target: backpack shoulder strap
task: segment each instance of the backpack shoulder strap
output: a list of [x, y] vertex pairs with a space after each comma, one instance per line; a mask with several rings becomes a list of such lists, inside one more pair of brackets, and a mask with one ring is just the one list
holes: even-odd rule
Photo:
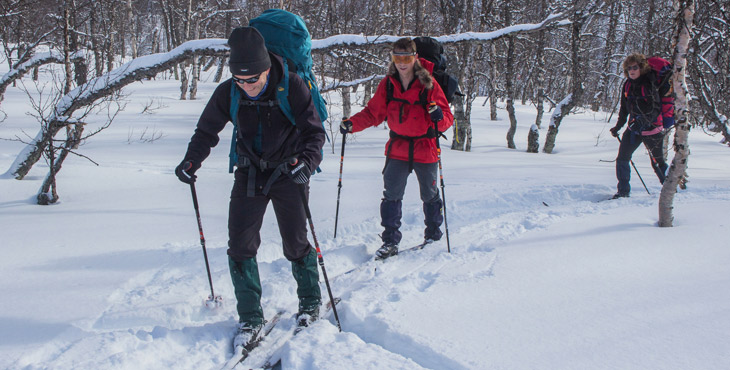
[[282, 78], [276, 92], [278, 103], [279, 101], [279, 106], [286, 117], [290, 120], [293, 125], [296, 125], [296, 121], [293, 114], [292, 110], [291, 105], [288, 99], [289, 91], [289, 83], [290, 85], [288, 63], [286, 58], [282, 57], [283, 65], [283, 71]]
[[389, 76], [386, 76], [386, 107], [393, 99], [393, 90], [394, 88]]
[[424, 87], [419, 94], [419, 101], [413, 104], [419, 103], [418, 104], [423, 106], [426, 111], [428, 111], [428, 92], [429, 90]]
[[419, 99], [412, 103], [406, 99], [394, 98], [394, 86], [392, 82], [389, 77], [386, 77], [386, 107], [391, 101], [395, 101], [410, 105], [420, 105], [427, 109], [428, 101], [427, 102], [428, 94], [428, 90], [424, 87], [419, 94]]
[[230, 112], [231, 122], [233, 123], [233, 127], [229, 157], [229, 173], [233, 173], [234, 166], [238, 162], [237, 143], [237, 133], [238, 129], [237, 118], [238, 109], [239, 109], [241, 95], [239, 90], [234, 82], [231, 82], [231, 94], [230, 92], [231, 99], [229, 111]]

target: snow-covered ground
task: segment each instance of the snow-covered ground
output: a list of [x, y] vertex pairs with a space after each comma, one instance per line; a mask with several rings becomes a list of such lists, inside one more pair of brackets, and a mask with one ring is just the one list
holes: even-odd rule
[[[273, 211], [266, 214], [258, 260], [264, 287], [263, 307], [268, 318], [281, 309], [290, 312], [241, 368], [259, 368], [270, 354], [287, 369], [730, 369], [730, 251], [727, 210], [730, 206], [730, 150], [697, 128], [690, 133], [689, 188], [678, 193], [674, 201], [675, 228], [657, 228], [659, 186], [644, 149], [637, 150], [634, 160], [652, 194], [648, 195], [634, 174], [632, 198], [600, 202], [615, 193], [614, 162], [618, 142], [609, 135], [604, 113], [571, 114], [561, 126], [554, 155], [525, 153], [527, 132], [534, 119], [534, 107], [518, 106], [517, 150], [506, 149], [507, 113], [500, 109], [500, 121], [491, 121], [480, 97], [473, 111], [474, 142], [470, 153], [448, 150], [449, 142], [442, 141], [451, 254], [443, 240], [422, 250], [379, 262], [371, 260], [379, 244], [379, 215], [385, 130], [376, 127], [357, 134], [346, 148], [337, 240], [333, 238], [339, 164], [339, 141], [325, 148], [323, 171], [312, 178], [311, 203], [314, 223], [334, 295], [342, 298], [338, 311], [343, 331], [339, 333], [331, 315], [284, 344], [280, 338], [292, 327], [297, 295], [289, 264], [283, 257]], [[48, 167], [39, 162], [24, 181], [0, 178], [0, 253], [0, 369], [219, 369], [232, 355], [230, 342], [236, 320], [235, 303], [226, 262], [227, 202], [233, 176], [227, 173], [230, 127], [198, 174], [197, 188], [215, 290], [224, 297], [224, 306], [214, 311], [202, 306], [209, 290], [189, 188], [172, 174], [183, 155], [197, 119], [215, 84], [204, 80], [197, 101], [178, 101], [179, 85], [173, 81], [159, 79], [129, 86], [126, 106], [111, 127], [86, 142], [78, 151], [96, 161], [98, 166], [80, 157], [68, 158], [58, 178], [60, 203], [41, 207], [33, 201]], [[16, 88], [10, 88], [0, 106], [9, 116], [0, 125], [0, 137], [34, 136], [38, 126], [28, 115], [27, 97]], [[415, 245], [422, 237], [423, 220], [415, 177], [411, 177], [404, 202], [403, 246]], [[20, 143], [0, 140], [0, 174], [8, 168], [22, 148]], [[104, 119], [102, 115], [92, 118], [90, 127]], [[154, 113], [140, 113], [151, 103]], [[332, 118], [341, 118], [335, 106]], [[142, 139], [162, 135], [149, 143]]]

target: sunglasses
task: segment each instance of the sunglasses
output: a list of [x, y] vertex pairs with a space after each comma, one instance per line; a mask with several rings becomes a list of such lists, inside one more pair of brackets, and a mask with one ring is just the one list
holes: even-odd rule
[[402, 52], [393, 52], [391, 54], [393, 62], [397, 64], [408, 64], [414, 61], [416, 57], [416, 53]]
[[632, 66], [627, 67], [626, 66], [625, 71], [628, 71], [626, 72], [638, 70], [640, 69], [639, 65], [634, 65]]
[[245, 84], [245, 83], [249, 84], [253, 84], [257, 82], [260, 78], [263, 72], [253, 77], [247, 78], [239, 78], [235, 76], [232, 76], [232, 79], [236, 82], [241, 84]]

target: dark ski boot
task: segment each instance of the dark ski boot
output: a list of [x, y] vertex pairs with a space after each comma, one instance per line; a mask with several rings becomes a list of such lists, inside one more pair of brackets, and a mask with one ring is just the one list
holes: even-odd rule
[[393, 243], [385, 243], [377, 250], [375, 254], [377, 259], [384, 259], [398, 254], [398, 245]]

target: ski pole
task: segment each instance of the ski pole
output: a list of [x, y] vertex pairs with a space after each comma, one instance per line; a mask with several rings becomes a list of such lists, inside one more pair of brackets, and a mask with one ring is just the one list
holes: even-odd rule
[[337, 199], [336, 214], [334, 230], [334, 239], [336, 239], [337, 231], [338, 220], [340, 201], [340, 196], [342, 185], [342, 179], [343, 167], [345, 148], [346, 138], [347, 134], [343, 134], [342, 137], [341, 158], [340, 162], [339, 173], [338, 188]]
[[318, 263], [322, 271], [335, 318], [339, 330], [341, 333], [341, 326], [338, 315], [334, 298], [331, 289], [327, 275], [321, 251], [315, 232], [305, 190], [305, 183], [299, 186], [300, 194], [314, 242], [318, 260]]
[[[440, 179], [441, 193], [443, 205], [443, 210], [445, 231], [447, 244], [447, 250], [450, 254], [450, 245], [449, 232], [447, 220], [446, 206], [445, 191], [445, 186], [443, 177], [443, 173], [441, 157], [441, 151], [439, 139], [441, 134], [438, 130], [437, 122], [433, 122], [434, 128], [436, 135], [436, 141], [438, 162], [439, 174]], [[435, 102], [430, 102], [428, 112], [430, 113], [436, 106]]]
[[191, 182], [190, 185], [193, 201], [195, 211], [199, 230], [200, 238], [200, 242], [202, 247], [207, 273], [207, 275], [210, 287], [211, 293], [208, 299], [204, 304], [208, 307], [213, 307], [218, 306], [222, 303], [222, 299], [220, 296], [216, 296], [214, 292], [211, 274], [208, 259], [202, 225], [199, 209], [196, 191], [194, 182]]
[[[646, 185], [644, 181], [634, 163], [630, 158], [630, 162], [645, 189], [650, 196], [651, 194]], [[620, 144], [621, 143], [621, 139], [617, 136], [616, 137]]]

